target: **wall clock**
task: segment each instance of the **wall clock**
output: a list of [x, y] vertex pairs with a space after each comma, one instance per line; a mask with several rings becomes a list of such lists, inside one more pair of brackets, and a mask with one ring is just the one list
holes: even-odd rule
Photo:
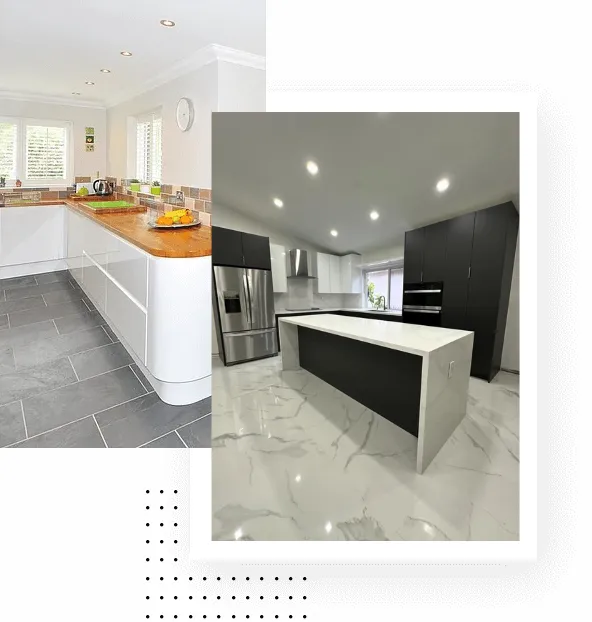
[[189, 130], [193, 122], [194, 114], [193, 104], [190, 99], [183, 97], [178, 101], [176, 111], [176, 121], [180, 130], [184, 132]]

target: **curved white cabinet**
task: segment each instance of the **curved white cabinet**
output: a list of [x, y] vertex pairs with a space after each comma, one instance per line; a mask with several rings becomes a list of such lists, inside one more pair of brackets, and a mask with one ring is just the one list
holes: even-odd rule
[[67, 261], [72, 274], [92, 301], [106, 318], [147, 377], [162, 400], [167, 403], [177, 405], [192, 403], [211, 396], [211, 257], [181, 259], [152, 256], [82, 215], [66, 207], [68, 228], [67, 243]]

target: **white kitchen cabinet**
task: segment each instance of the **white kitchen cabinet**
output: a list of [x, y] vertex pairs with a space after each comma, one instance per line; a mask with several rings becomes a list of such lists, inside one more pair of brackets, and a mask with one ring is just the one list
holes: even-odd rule
[[273, 287], [274, 293], [283, 293], [288, 291], [287, 280], [286, 258], [287, 252], [284, 246], [276, 244], [270, 244], [271, 266]]
[[323, 253], [317, 253], [317, 281], [318, 293], [331, 293], [331, 284], [330, 255]]
[[17, 207], [0, 210], [0, 266], [7, 266], [59, 260], [65, 258], [65, 237], [64, 206], [37, 206]]
[[106, 281], [106, 304], [105, 313], [107, 317], [117, 328], [121, 333], [126, 342], [144, 365], [146, 361], [146, 331], [147, 317], [145, 312], [131, 300], [121, 288], [108, 278]]
[[106, 297], [107, 277], [94, 260], [85, 253], [83, 255], [82, 278], [82, 282], [90, 298], [100, 311], [104, 313], [106, 306]]
[[340, 257], [332, 255], [330, 255], [330, 283], [331, 293], [342, 293], [341, 274], [340, 261]]
[[109, 246], [107, 265], [107, 272], [138, 302], [144, 307], [146, 307], [147, 301], [147, 282], [148, 260], [146, 254], [126, 242], [111, 235], [112, 239]]
[[341, 279], [341, 293], [361, 294], [363, 289], [362, 284], [361, 256], [357, 254], [351, 254], [340, 257]]

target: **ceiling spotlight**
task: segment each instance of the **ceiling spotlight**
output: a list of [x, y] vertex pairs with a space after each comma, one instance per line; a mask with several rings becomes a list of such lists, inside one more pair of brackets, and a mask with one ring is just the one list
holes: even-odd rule
[[334, 229], [330, 231], [330, 233], [333, 237], [337, 237], [338, 235], [338, 231]]
[[132, 53], [128, 51], [122, 51], [119, 53], [123, 56], [129, 57], [132, 56]]
[[95, 83], [91, 81], [86, 81], [85, 84], [88, 85], [95, 85]]
[[374, 210], [375, 211], [370, 212], [370, 217], [372, 220], [376, 220], [379, 218], [379, 214], [378, 212]]
[[446, 178], [442, 178], [444, 179], [439, 180], [436, 185], [436, 190], [437, 188], [438, 192], [442, 192], [446, 191], [449, 187], [450, 183], [448, 179]]
[[279, 208], [282, 208], [284, 204], [282, 200], [281, 199], [276, 197], [273, 200], [274, 205]]
[[160, 20], [160, 24], [166, 27], [173, 27], [175, 26], [175, 22], [170, 20], [162, 19], [164, 20]]
[[306, 168], [310, 175], [314, 176], [318, 174], [319, 168], [316, 162], [309, 160], [306, 164]]
[[72, 92], [72, 95], [79, 95], [82, 93], [78, 92]]
[[107, 69], [101, 69], [100, 71], [103, 73], [111, 73], [111, 70]]

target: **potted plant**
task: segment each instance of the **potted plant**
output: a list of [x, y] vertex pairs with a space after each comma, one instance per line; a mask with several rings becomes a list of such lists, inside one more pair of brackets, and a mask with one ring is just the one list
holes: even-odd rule
[[152, 182], [152, 186], [150, 189], [151, 194], [156, 195], [158, 195], [157, 196], [161, 194], [160, 182], [158, 181], [154, 181]]
[[134, 192], [139, 192], [140, 190], [140, 181], [137, 179], [131, 179], [130, 182], [130, 190]]

